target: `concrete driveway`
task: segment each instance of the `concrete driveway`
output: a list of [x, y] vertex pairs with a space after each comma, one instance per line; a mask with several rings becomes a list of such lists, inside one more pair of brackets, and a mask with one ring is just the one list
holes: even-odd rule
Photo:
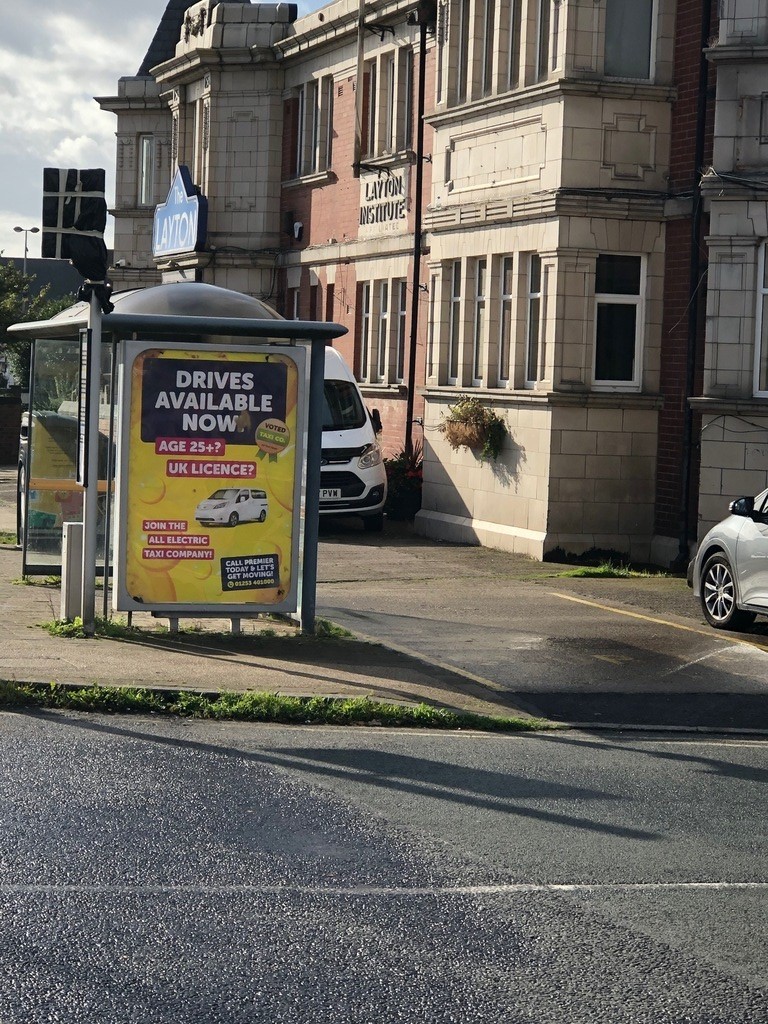
[[410, 527], [390, 523], [380, 539], [363, 533], [354, 522], [338, 521], [321, 529], [318, 612], [356, 633], [472, 676], [477, 683], [523, 709], [558, 720], [587, 723], [768, 730], [768, 620], [760, 620], [750, 634], [722, 633], [708, 627], [684, 579], [671, 577], [631, 579], [574, 579], [558, 575], [569, 567], [535, 561], [484, 548], [437, 544], [416, 536]]

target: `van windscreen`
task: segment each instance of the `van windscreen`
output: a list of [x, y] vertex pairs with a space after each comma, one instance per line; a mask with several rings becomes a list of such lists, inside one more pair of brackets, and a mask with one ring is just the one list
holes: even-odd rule
[[342, 430], [362, 427], [365, 423], [366, 414], [357, 389], [354, 384], [348, 381], [335, 379], [325, 379], [324, 384], [323, 430]]

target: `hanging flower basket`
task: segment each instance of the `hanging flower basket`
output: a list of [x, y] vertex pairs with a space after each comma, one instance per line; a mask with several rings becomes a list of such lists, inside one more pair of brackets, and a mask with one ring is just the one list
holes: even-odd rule
[[474, 449], [482, 448], [485, 441], [487, 431], [483, 424], [446, 419], [440, 428], [451, 446], [455, 450], [462, 446]]
[[438, 427], [454, 450], [462, 446], [479, 452], [482, 459], [497, 460], [508, 432], [504, 420], [474, 397], [462, 396], [454, 406], [449, 407], [449, 414]]

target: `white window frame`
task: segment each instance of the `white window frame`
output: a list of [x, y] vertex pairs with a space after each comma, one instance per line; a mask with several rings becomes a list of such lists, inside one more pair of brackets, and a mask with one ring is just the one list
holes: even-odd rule
[[398, 98], [397, 65], [397, 52], [393, 50], [382, 57], [383, 69], [382, 77], [385, 82], [386, 93], [384, 99], [384, 128], [383, 151], [391, 153], [398, 149]]
[[138, 191], [137, 200], [139, 206], [155, 206], [155, 166], [156, 140], [154, 135], [148, 134], [141, 134], [138, 138]]
[[472, 364], [472, 386], [479, 387], [483, 382], [483, 369], [487, 313], [488, 262], [487, 257], [479, 257], [474, 260], [474, 281], [475, 285], [474, 294]]
[[470, 72], [469, 63], [471, 44], [471, 23], [470, 0], [458, 0], [456, 21], [457, 41], [455, 53], [456, 63], [456, 104], [466, 103], [470, 96]]
[[393, 290], [397, 287], [397, 321], [395, 379], [396, 383], [402, 383], [405, 377], [405, 359], [407, 318], [408, 304], [407, 300], [408, 294], [408, 287], [406, 279], [396, 279], [393, 283]]
[[374, 156], [378, 153], [377, 138], [379, 105], [378, 84], [378, 61], [374, 59], [366, 62], [364, 67], [367, 78], [367, 115], [366, 134], [364, 139], [363, 156]]
[[450, 308], [446, 370], [448, 384], [453, 385], [457, 384], [461, 368], [462, 300], [461, 292], [462, 278], [462, 260], [456, 260], [449, 263], [450, 273]]
[[390, 281], [381, 279], [378, 283], [378, 321], [377, 344], [377, 371], [379, 383], [387, 381], [388, 371], [390, 313]]
[[[768, 284], [766, 284], [766, 271], [768, 267], [767, 257], [768, 241], [763, 241], [758, 250], [756, 289], [755, 346], [753, 388], [754, 397], [768, 398], [768, 338], [763, 341], [764, 323], [768, 328], [768, 318], [764, 311], [764, 305], [768, 304]], [[760, 389], [763, 346], [765, 346], [766, 388]]]
[[371, 309], [372, 285], [370, 281], [360, 283], [361, 307], [359, 357], [359, 379], [367, 382], [370, 369]]
[[[501, 257], [499, 265], [499, 326], [497, 380], [500, 386], [507, 387], [512, 377], [512, 354], [514, 350], [515, 320], [514, 289], [515, 259], [514, 255], [508, 254]], [[510, 284], [510, 291], [505, 290], [506, 275], [509, 268]]]
[[[525, 360], [524, 371], [524, 387], [533, 389], [538, 384], [540, 377], [541, 346], [543, 325], [544, 295], [543, 287], [544, 271], [540, 255], [536, 253], [529, 253], [528, 258], [526, 295], [527, 293], [526, 311]], [[535, 376], [531, 377], [532, 333], [532, 310], [535, 304], [537, 312], [535, 346], [535, 365], [533, 369]], [[533, 287], [533, 272], [534, 260], [538, 262], [539, 277], [537, 291]]]
[[[631, 77], [627, 75], [618, 75], [605, 73], [606, 77], [616, 80], [641, 81], [653, 81], [655, 78], [655, 57], [657, 50], [657, 39], [659, 8], [659, 0], [650, 0], [652, 5], [650, 31], [648, 62], [648, 76], [640, 78]], [[605, 50], [603, 56], [603, 65], [605, 68], [605, 61], [607, 50], [608, 42], [606, 34], [605, 39]], [[607, 17], [607, 7], [611, 0], [607, 0], [606, 5], [606, 19]], [[637, 0], [632, 0], [633, 4]]]
[[483, 24], [481, 82], [481, 95], [488, 96], [494, 91], [494, 72], [496, 64], [496, 55], [498, 35], [498, 30], [496, 25], [497, 11], [497, 0], [483, 0]]
[[[642, 379], [643, 343], [645, 327], [645, 304], [644, 299], [646, 288], [646, 258], [636, 253], [616, 252], [604, 252], [597, 256], [631, 257], [640, 261], [640, 269], [639, 290], [637, 295], [626, 293], [600, 293], [595, 290], [594, 303], [594, 322], [592, 364], [592, 386], [594, 390], [613, 391], [640, 391]], [[633, 370], [632, 380], [619, 380], [597, 379], [598, 317], [598, 309], [600, 304], [631, 306], [636, 307]]]
[[550, 67], [552, 59], [552, 11], [554, 0], [537, 0], [536, 23], [536, 47], [535, 78], [537, 82], [547, 79], [550, 73]]
[[428, 329], [426, 369], [426, 375], [428, 379], [433, 379], [436, 375], [435, 346], [436, 316], [438, 283], [439, 279], [437, 274], [433, 274], [430, 279]]
[[511, 90], [518, 88], [522, 83], [525, 63], [522, 51], [523, 25], [522, 0], [509, 0], [506, 12], [508, 36], [505, 55], [506, 63], [505, 73], [506, 77], [506, 89]]

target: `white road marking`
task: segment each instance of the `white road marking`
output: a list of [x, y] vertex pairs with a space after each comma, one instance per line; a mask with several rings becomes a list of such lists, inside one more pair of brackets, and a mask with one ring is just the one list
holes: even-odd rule
[[720, 632], [713, 630], [706, 630], [689, 626], [666, 619], [624, 609], [564, 593], [551, 591], [550, 595], [571, 602], [584, 605], [615, 614], [704, 636], [710, 639], [755, 648], [764, 652], [768, 652], [768, 646], [747, 638], [724, 635]]
[[286, 885], [224, 885], [218, 886], [180, 885], [141, 885], [36, 884], [20, 885], [7, 884], [0, 886], [0, 895], [54, 894], [127, 895], [155, 894], [278, 895], [282, 893], [323, 896], [427, 896], [500, 895], [526, 893], [635, 892], [758, 890], [768, 890], [768, 882], [764, 881], [718, 882], [617, 883], [553, 883], [547, 884], [521, 883], [435, 887], [375, 886], [351, 886], [347, 887]]

